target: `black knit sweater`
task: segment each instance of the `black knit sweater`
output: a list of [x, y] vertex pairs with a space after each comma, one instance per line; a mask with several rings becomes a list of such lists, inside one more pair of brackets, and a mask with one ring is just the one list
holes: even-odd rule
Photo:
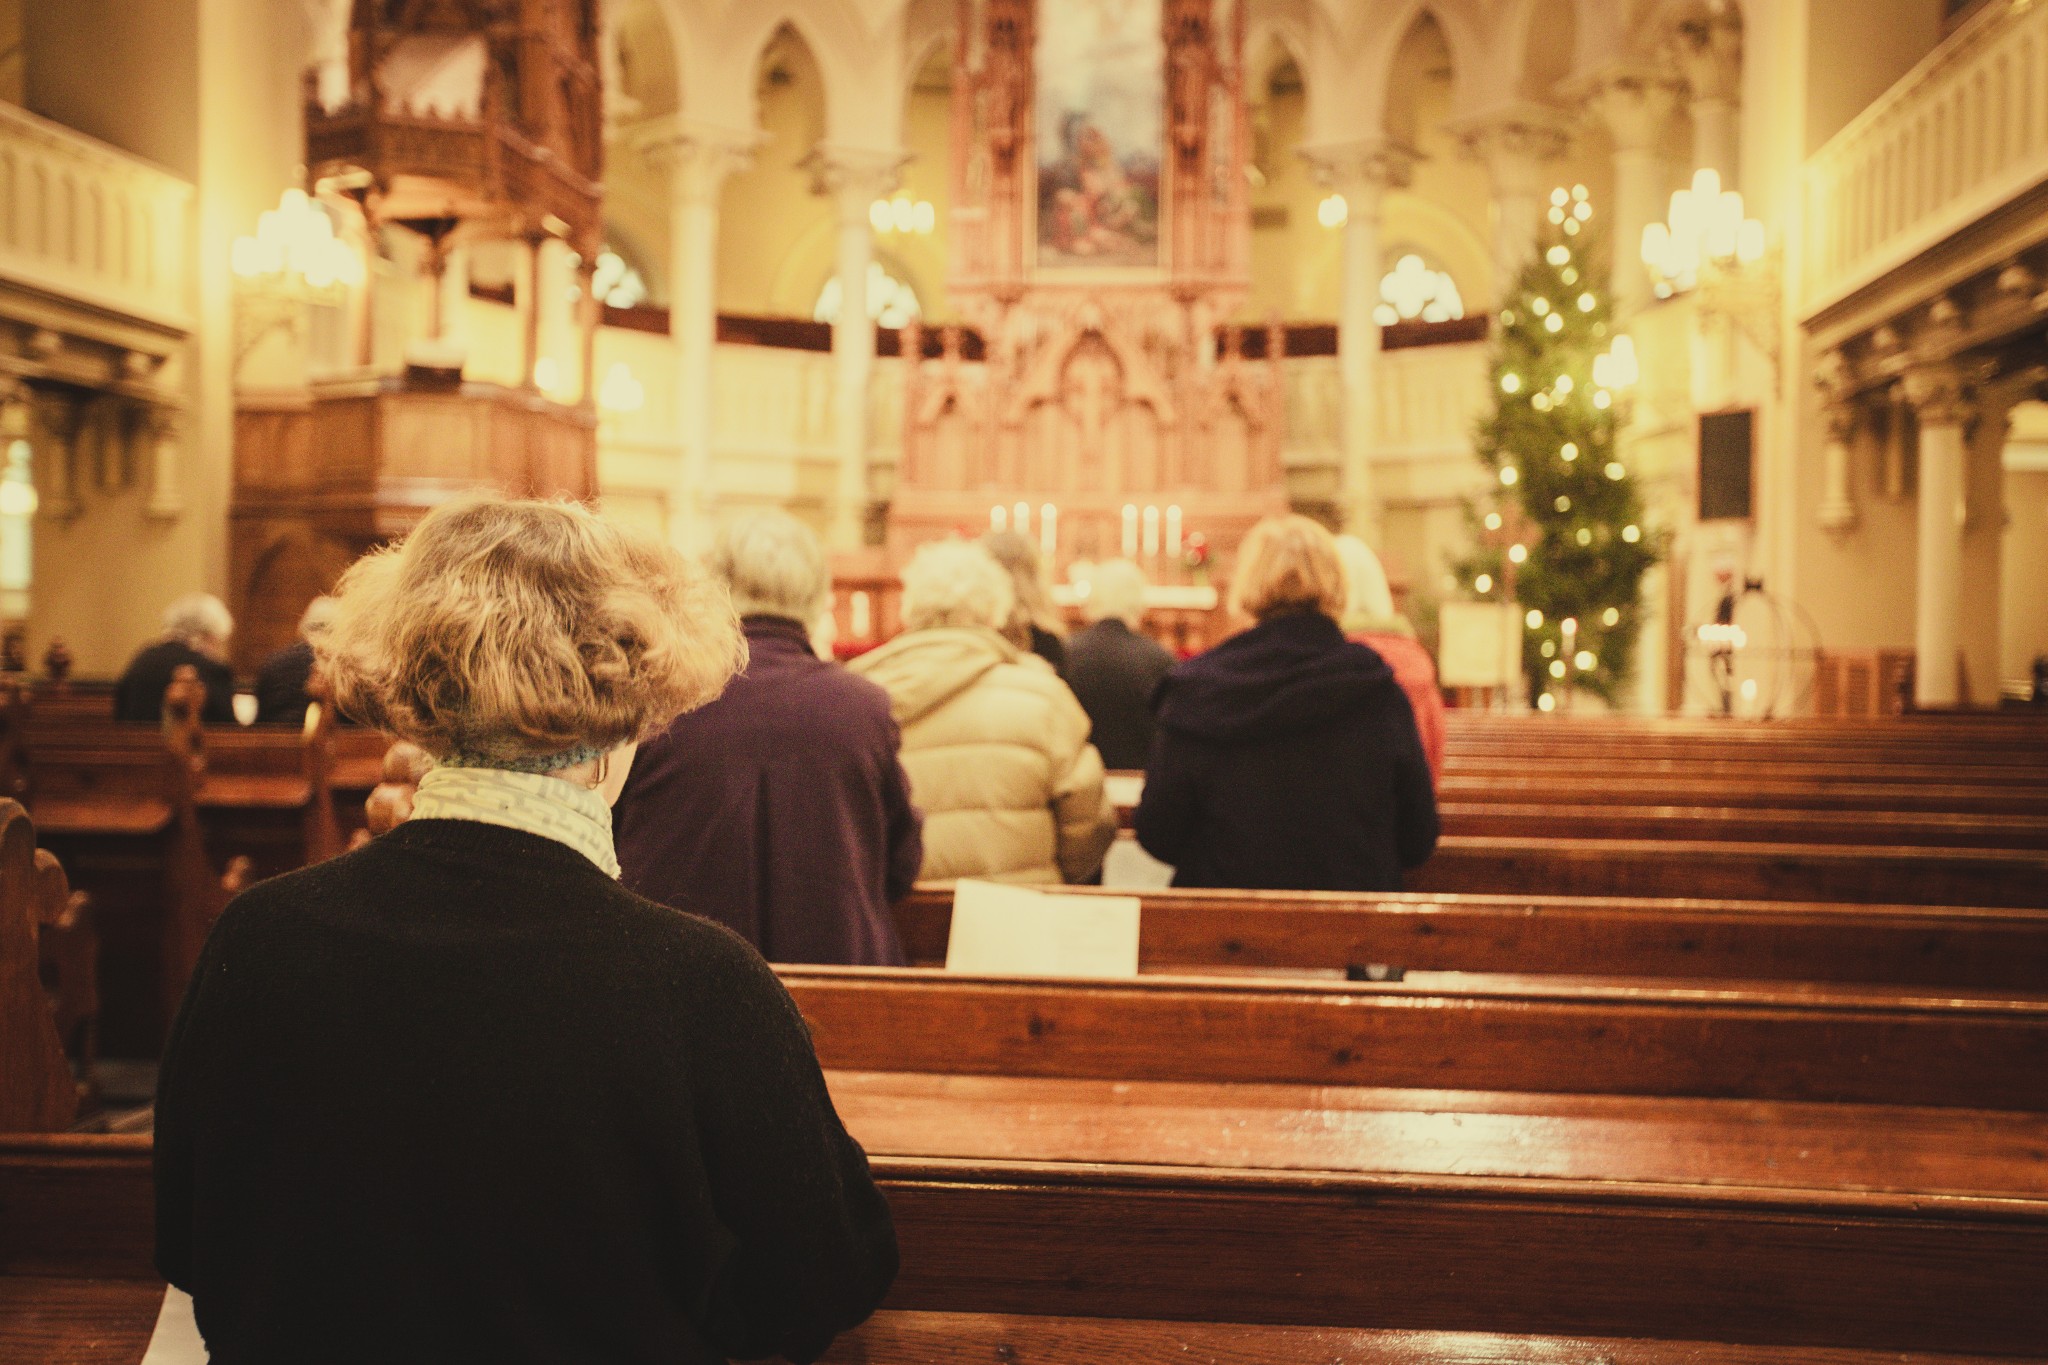
[[571, 848], [523, 832], [468, 822], [423, 819], [335, 861], [260, 884], [235, 900], [211, 935], [164, 1057], [156, 1122], [157, 1262], [163, 1275], [192, 1294], [215, 1365], [690, 1362], [778, 1355], [807, 1363], [875, 1308], [897, 1269], [894, 1229], [861, 1150], [838, 1122], [801, 1016], [763, 961], [733, 933], [630, 895]]

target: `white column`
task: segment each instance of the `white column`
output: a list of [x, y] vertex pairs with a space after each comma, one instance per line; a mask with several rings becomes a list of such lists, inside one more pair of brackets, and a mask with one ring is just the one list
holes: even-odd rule
[[727, 176], [746, 165], [759, 134], [705, 126], [688, 126], [650, 148], [669, 166], [672, 250], [669, 287], [672, 337], [678, 349], [677, 395], [682, 452], [670, 501], [669, 528], [671, 541], [687, 551], [699, 549], [707, 542], [712, 498], [713, 366], [716, 332], [716, 279], [720, 194]]
[[1972, 398], [1960, 373], [1952, 366], [1928, 366], [1907, 372], [1906, 396], [1918, 415], [1918, 524], [1915, 701], [1920, 706], [1954, 706], [1960, 699], [1959, 685], [1961, 633], [1959, 618], [1965, 502], [1966, 426], [1972, 414]]
[[868, 496], [869, 395], [875, 351], [875, 326], [870, 316], [868, 279], [874, 256], [871, 204], [895, 190], [906, 156], [902, 151], [819, 145], [807, 160], [815, 192], [834, 199], [837, 237], [837, 270], [842, 299], [833, 332], [834, 375], [834, 438], [838, 459], [829, 542], [840, 551], [860, 548]]
[[1535, 256], [1548, 191], [1554, 187], [1554, 165], [1569, 146], [1566, 118], [1547, 106], [1526, 102], [1498, 107], [1462, 121], [1451, 128], [1468, 157], [1483, 164], [1489, 173], [1493, 203], [1495, 298], [1497, 303], [1510, 296], [1521, 271]]
[[1693, 126], [1693, 169], [1713, 168], [1720, 174], [1725, 186], [1740, 187], [1740, 90], [1743, 43], [1741, 12], [1731, 5], [1716, 12], [1708, 11], [1678, 24], [1673, 45], [1688, 86], [1688, 107]]
[[1372, 474], [1372, 455], [1378, 439], [1377, 378], [1380, 330], [1373, 316], [1384, 271], [1380, 228], [1384, 194], [1410, 185], [1418, 152], [1384, 137], [1302, 149], [1317, 179], [1343, 196], [1348, 211], [1343, 230], [1343, 297], [1339, 319], [1339, 365], [1343, 394], [1341, 487], [1347, 529], [1375, 543], [1379, 539], [1381, 510]]
[[1823, 397], [1822, 413], [1826, 434], [1823, 450], [1823, 484], [1818, 516], [1820, 527], [1831, 533], [1843, 533], [1855, 527], [1858, 517], [1852, 482], [1852, 444], [1861, 419], [1848, 361], [1838, 350], [1825, 355], [1817, 365], [1816, 383]]
[[1587, 107], [1606, 122], [1614, 143], [1614, 203], [1609, 214], [1613, 260], [1612, 292], [1618, 317], [1623, 325], [1652, 299], [1651, 280], [1639, 254], [1643, 228], [1665, 217], [1669, 169], [1662, 150], [1668, 123], [1677, 106], [1679, 89], [1661, 76], [1633, 69], [1607, 73], [1590, 84]]
[[145, 428], [149, 457], [149, 491], [145, 511], [153, 519], [169, 520], [179, 517], [186, 508], [180, 480], [180, 431], [183, 420], [182, 412], [166, 403], [151, 405], [147, 414]]

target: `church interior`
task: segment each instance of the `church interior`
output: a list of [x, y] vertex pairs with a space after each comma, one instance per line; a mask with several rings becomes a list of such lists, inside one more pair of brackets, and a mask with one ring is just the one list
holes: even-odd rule
[[[752, 657], [878, 706], [924, 855], [870, 898], [885, 951], [787, 950], [740, 925], [800, 1013], [830, 1096], [892, 1210], [902, 1264], [878, 1311], [785, 1356], [872, 1365], [951, 1360], [1875, 1365], [2048, 1360], [2048, 264], [2048, 7], [2031, 0], [129, 0], [0, 0], [0, 1360], [101, 1365], [199, 1361], [222, 1316], [163, 1261], [156, 1083], [235, 897], [373, 848], [480, 760], [349, 713], [322, 632], [366, 633], [362, 564], [487, 498], [573, 503], [585, 543], [651, 544], [729, 589]], [[1385, 879], [1229, 869], [1236, 811], [1265, 799], [1261, 840], [1336, 836], [1315, 762], [1281, 780], [1184, 718], [1196, 683], [1304, 614], [1405, 689], [1390, 803], [1426, 806], [1429, 837]], [[1023, 681], [977, 743], [1025, 746], [1046, 852], [1027, 871], [959, 849], [960, 802], [998, 806], [980, 839], [1019, 839], [1007, 748], [942, 770], [898, 681], [928, 631], [963, 633], [990, 558], [1002, 598], [977, 633]], [[1082, 652], [1106, 627], [1154, 642], [1134, 689], [1135, 720], [1105, 721]], [[649, 727], [595, 861], [639, 892], [626, 811], [654, 780]], [[1267, 611], [1283, 537], [1338, 578]], [[776, 883], [770, 798], [749, 794], [761, 887]], [[1172, 840], [1169, 779], [1210, 784]], [[557, 748], [607, 778], [618, 738]], [[265, 687], [290, 655], [292, 700], [275, 715]]]

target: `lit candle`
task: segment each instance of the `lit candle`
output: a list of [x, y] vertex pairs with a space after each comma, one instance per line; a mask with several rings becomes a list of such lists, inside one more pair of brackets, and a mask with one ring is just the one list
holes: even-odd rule
[[850, 634], [856, 640], [864, 641], [870, 638], [872, 620], [870, 594], [865, 591], [856, 591], [851, 595], [849, 613]]
[[1007, 529], [1008, 517], [1008, 510], [1003, 506], [999, 504], [991, 507], [990, 514], [990, 529], [994, 532], [1001, 532]]
[[1182, 523], [1182, 508], [1177, 505], [1170, 505], [1166, 512], [1166, 546], [1168, 555], [1173, 558], [1178, 558], [1182, 551], [1183, 530]]
[[1148, 559], [1157, 557], [1160, 547], [1160, 514], [1158, 506], [1148, 505], [1143, 510], [1143, 553]]
[[1126, 504], [1122, 510], [1122, 527], [1121, 552], [1124, 558], [1135, 558], [1138, 547], [1138, 511], [1135, 506]]
[[1029, 536], [1031, 511], [1028, 502], [1019, 501], [1014, 506], [1012, 515], [1015, 530], [1021, 535]]
[[1046, 503], [1040, 509], [1040, 546], [1042, 558], [1049, 563], [1056, 558], [1058, 541], [1057, 530], [1057, 509], [1054, 504]]

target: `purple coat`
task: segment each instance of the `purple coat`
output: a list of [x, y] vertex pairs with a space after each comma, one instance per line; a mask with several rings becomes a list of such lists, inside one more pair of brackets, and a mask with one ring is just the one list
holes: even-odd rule
[[911, 889], [922, 858], [921, 815], [912, 807], [887, 696], [877, 685], [815, 657], [800, 624], [774, 617], [749, 617], [744, 622], [751, 662], [718, 700], [675, 721], [664, 733], [642, 745], [612, 818], [625, 887], [649, 899], [716, 920], [745, 937], [773, 962], [860, 965], [904, 964], [890, 906]]

